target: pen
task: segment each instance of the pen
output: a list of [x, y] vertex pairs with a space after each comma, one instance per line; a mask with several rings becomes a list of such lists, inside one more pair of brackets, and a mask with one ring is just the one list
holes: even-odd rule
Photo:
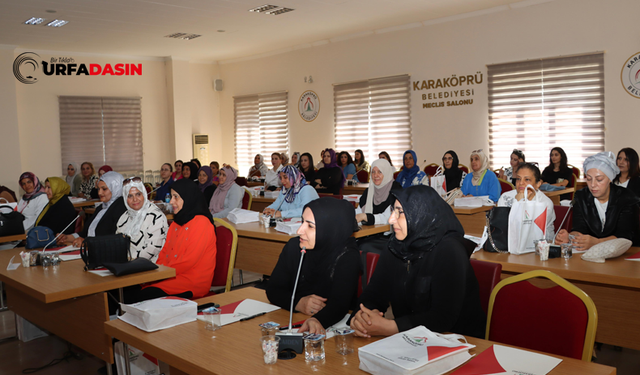
[[247, 317], [240, 319], [241, 323], [243, 321], [245, 321], [255, 318], [259, 316], [267, 314], [265, 313], [267, 312], [264, 312], [260, 313]]
[[[301, 324], [296, 324], [291, 326], [291, 329], [295, 328], [299, 328], [303, 325]], [[285, 327], [280, 327], [280, 330], [285, 330], [289, 329], [289, 326], [283, 326]]]

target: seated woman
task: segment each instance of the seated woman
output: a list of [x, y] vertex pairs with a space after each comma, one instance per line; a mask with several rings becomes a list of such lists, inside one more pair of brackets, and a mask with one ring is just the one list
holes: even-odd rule
[[71, 224], [63, 233], [62, 231], [75, 219], [78, 214], [72, 203], [67, 197], [70, 191], [69, 185], [63, 180], [57, 177], [49, 177], [45, 182], [44, 190], [49, 202], [40, 213], [35, 223], [36, 226], [42, 226], [50, 228], [55, 233], [59, 233], [70, 234], [74, 232], [75, 226]]
[[463, 181], [466, 176], [466, 174], [463, 170], [459, 168], [459, 159], [457, 155], [453, 150], [449, 150], [443, 155], [442, 159], [444, 171], [443, 173], [445, 177], [447, 192], [460, 187]]
[[214, 218], [226, 218], [231, 210], [242, 207], [242, 202], [245, 190], [235, 183], [237, 172], [232, 166], [225, 166], [220, 171], [220, 183], [213, 195], [209, 203], [209, 211]]
[[359, 206], [363, 212], [356, 215], [356, 220], [366, 225], [386, 224], [390, 215], [390, 208], [391, 202], [395, 199], [391, 194], [392, 190], [403, 189], [399, 182], [393, 180], [393, 168], [386, 159], [378, 159], [372, 163], [371, 172], [371, 182], [360, 198], [359, 202]]
[[[486, 317], [480, 303], [479, 286], [463, 243], [464, 230], [450, 206], [431, 188], [424, 186], [414, 186], [393, 193], [396, 198], [389, 221], [394, 231], [388, 244], [389, 251], [383, 252], [371, 280], [359, 298], [359, 307], [353, 311], [350, 324], [358, 336], [366, 337], [377, 336], [387, 336], [422, 325], [435, 332], [450, 332], [484, 338]], [[382, 315], [390, 305], [393, 311], [394, 320], [387, 319]]]
[[183, 160], [178, 160], [174, 163], [175, 171], [172, 175], [173, 180], [176, 181], [183, 178], [182, 173]]
[[280, 171], [283, 167], [282, 163], [281, 154], [279, 153], [273, 153], [271, 156], [271, 161], [273, 168], [268, 170], [265, 177], [265, 181], [264, 185], [266, 190], [275, 190], [281, 187], [279, 176]]
[[316, 172], [315, 179], [311, 184], [319, 193], [334, 194], [334, 195], [339, 194], [344, 185], [345, 178], [340, 167], [339, 167], [337, 163], [335, 151], [331, 148], [324, 150], [323, 157], [323, 167]]
[[96, 208], [95, 213], [85, 222], [83, 230], [80, 234], [64, 235], [59, 237], [58, 242], [59, 244], [72, 242], [74, 246], [80, 247], [86, 238], [104, 235], [115, 234], [117, 227], [117, 223], [120, 218], [127, 210], [122, 197], [122, 192], [123, 176], [116, 172], [106, 172], [100, 179], [98, 183], [99, 193], [99, 198], [102, 204]]
[[[568, 165], [567, 157], [565, 151], [559, 147], [554, 147], [550, 153], [550, 165], [544, 169], [542, 173], [542, 179], [543, 183], [547, 183], [556, 186], [567, 187], [571, 181], [573, 173], [573, 170]], [[561, 200], [571, 199], [571, 194], [564, 194], [560, 196]]]
[[25, 216], [23, 224], [25, 232], [32, 229], [39, 215], [49, 202], [44, 188], [36, 176], [31, 172], [24, 172], [19, 179], [19, 184], [25, 193], [17, 204], [16, 211], [21, 213]]
[[516, 172], [519, 164], [525, 163], [525, 157], [524, 153], [520, 150], [514, 149], [510, 157], [510, 167], [500, 169], [498, 177], [501, 179], [508, 181], [515, 185], [516, 183]]
[[[100, 167], [98, 171], [98, 175], [99, 179], [101, 177], [107, 172], [113, 171], [112, 167], [108, 166], [109, 165], [105, 165], [101, 167]], [[96, 185], [91, 191], [90, 196], [91, 194], [91, 199], [98, 199], [98, 191], [97, 182], [96, 180]]]
[[212, 219], [210, 214], [207, 210], [198, 187], [193, 183], [184, 179], [174, 182], [171, 191], [174, 220], [168, 230], [165, 244], [158, 256], [156, 264], [174, 268], [176, 272], [175, 277], [143, 286], [137, 286], [126, 288], [124, 293], [125, 303], [132, 303], [167, 296], [174, 296], [191, 299], [201, 298], [209, 292], [214, 273], [216, 262], [216, 237]]
[[412, 150], [408, 150], [404, 153], [403, 160], [403, 167], [402, 171], [398, 174], [396, 181], [400, 183], [403, 188], [419, 185], [424, 185], [429, 186], [429, 179], [426, 173], [420, 169], [416, 163], [417, 159], [415, 152]]
[[210, 167], [212, 171], [212, 176], [213, 174], [212, 180], [213, 184], [217, 187], [220, 183], [219, 178], [220, 170], [220, 166], [218, 162], [217, 161], [213, 161], [210, 163]]
[[82, 180], [80, 170], [75, 163], [69, 163], [67, 166], [66, 174], [64, 177], [66, 182], [70, 187], [70, 195], [76, 196], [78, 194]]
[[386, 151], [383, 151], [379, 153], [379, 158], [382, 158], [387, 160], [392, 167], [394, 167], [394, 171], [396, 169], [393, 165], [389, 155]]
[[182, 174], [183, 178], [193, 182], [198, 183], [198, 169], [199, 169], [195, 163], [191, 162], [188, 162], [183, 164], [182, 169]]
[[491, 200], [495, 202], [499, 199], [501, 191], [501, 187], [497, 177], [492, 171], [488, 170], [489, 164], [488, 158], [481, 149], [472, 152], [470, 158], [471, 167], [472, 173], [467, 174], [463, 182], [461, 190], [464, 195], [468, 197], [475, 196], [484, 196], [488, 195]]
[[96, 174], [92, 163], [88, 162], [84, 162], [81, 166], [82, 181], [79, 189], [78, 196], [82, 198], [91, 199], [91, 191], [95, 186], [99, 178]]
[[554, 234], [554, 222], [556, 218], [553, 203], [546, 195], [538, 190], [542, 183], [540, 170], [535, 164], [529, 163], [523, 163], [518, 166], [515, 176], [516, 184], [516, 189], [503, 193], [497, 203], [498, 207], [512, 207], [514, 201], [521, 201], [526, 197], [524, 196], [527, 185], [531, 185], [536, 191], [526, 190], [528, 200], [536, 200], [545, 204], [547, 208], [546, 223], [546, 238], [553, 238]]
[[636, 196], [640, 197], [640, 174], [639, 157], [636, 151], [632, 148], [624, 148], [617, 154], [617, 165], [620, 171], [613, 181], [616, 185], [627, 188], [636, 194]]
[[[619, 172], [613, 154], [609, 152], [602, 152], [585, 159], [584, 164], [588, 189], [582, 189], [575, 193], [574, 201], [573, 226], [571, 234], [575, 236], [573, 242], [575, 250], [584, 251], [599, 243], [616, 238], [624, 238], [634, 241], [634, 246], [640, 244], [638, 240], [639, 222], [639, 209], [640, 199], [629, 190], [616, 185], [611, 182]], [[564, 229], [559, 231], [555, 243], [569, 243], [569, 233]]]
[[365, 159], [363, 151], [359, 149], [357, 149], [354, 154], [354, 164], [356, 168], [356, 173], [361, 172], [359, 171], [364, 170], [368, 172], [370, 171], [370, 166], [368, 162]]
[[270, 302], [286, 310], [290, 309], [291, 298], [301, 256], [301, 249], [306, 249], [294, 302], [295, 310], [313, 316], [305, 321], [300, 330], [323, 334], [325, 329], [341, 320], [349, 310], [356, 297], [360, 265], [359, 254], [355, 241], [351, 236], [355, 228], [354, 208], [348, 201], [325, 197], [309, 202], [303, 209], [303, 222], [297, 233], [301, 236], [291, 238], [284, 247], [267, 285], [266, 293]]
[[166, 217], [158, 207], [147, 199], [147, 195], [142, 179], [138, 177], [124, 179], [123, 196], [126, 198], [124, 202], [127, 210], [118, 220], [116, 233], [122, 233], [130, 236], [130, 251], [132, 259], [140, 257], [148, 259], [155, 263], [158, 258], [159, 253], [163, 247], [167, 235], [168, 225]]
[[338, 160], [338, 164], [342, 171], [344, 177], [346, 181], [357, 181], [356, 168], [354, 164], [350, 154], [346, 151], [339, 152]]
[[315, 169], [318, 170], [324, 167], [324, 157], [325, 149], [321, 150], [321, 153], [319, 162], [315, 165]]
[[257, 154], [254, 159], [254, 166], [251, 167], [248, 174], [247, 173], [247, 178], [251, 178], [254, 177], [258, 178], [262, 177], [266, 177], [266, 176], [268, 168], [264, 163], [262, 154]]
[[264, 209], [264, 214], [269, 215], [276, 218], [280, 217], [285, 218], [298, 217], [302, 217], [302, 210], [305, 205], [313, 200], [320, 198], [314, 188], [306, 184], [306, 180], [300, 171], [292, 165], [287, 165], [279, 172], [283, 188], [276, 201]]
[[217, 187], [217, 186], [213, 184], [213, 174], [211, 168], [206, 166], [199, 168], [198, 175], [198, 179], [199, 185], [198, 183], [199, 188], [203, 195], [205, 202], [210, 202], [211, 199]]
[[292, 165], [297, 168], [299, 167], [301, 153], [299, 152], [295, 152], [292, 154], [291, 161], [291, 165]]
[[315, 176], [316, 172], [314, 166], [314, 162], [312, 157], [310, 153], [303, 153], [300, 158], [300, 163], [298, 168], [303, 174], [307, 184], [311, 184], [315, 180]]
[[160, 176], [162, 180], [160, 187], [158, 187], [155, 193], [155, 200], [164, 202], [170, 200], [170, 190], [172, 183], [173, 185], [174, 180], [172, 176], [172, 167], [170, 163], [166, 163], [161, 166], [160, 172]]

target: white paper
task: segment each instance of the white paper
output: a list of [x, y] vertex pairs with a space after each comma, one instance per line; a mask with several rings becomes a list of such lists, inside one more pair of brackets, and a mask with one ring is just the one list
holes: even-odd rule
[[[221, 324], [222, 326], [239, 321], [244, 318], [248, 317], [265, 312], [267, 313], [281, 309], [277, 306], [250, 299], [245, 299], [235, 309], [234, 313], [230, 314], [221, 314]], [[205, 321], [203, 315], [198, 315], [199, 320]]]
[[498, 345], [493, 345], [494, 353], [498, 362], [505, 372], [500, 374], [516, 375], [520, 374], [537, 375], [543, 375], [547, 374], [563, 360], [557, 358], [524, 350]]
[[21, 263], [12, 263], [15, 257], [14, 255], [10, 260], [8, 265], [7, 267], [7, 271], [15, 270], [19, 267]]
[[455, 199], [454, 203], [454, 207], [468, 207], [473, 208], [482, 207], [483, 205], [489, 198], [488, 196], [478, 196], [476, 197], [463, 197]]
[[86, 201], [86, 199], [85, 198], [75, 197], [69, 197], [69, 200], [73, 203], [78, 203]]
[[88, 272], [95, 274], [102, 277], [113, 275], [113, 274], [111, 271], [107, 270], [89, 270]]
[[72, 255], [66, 255], [63, 254], [59, 255], [60, 260], [65, 261], [69, 261], [73, 260], [82, 259], [80, 254]]
[[81, 249], [80, 247], [76, 247], [72, 245], [69, 245], [60, 249], [50, 250], [45, 250], [46, 253], [62, 253], [76, 251]]
[[259, 222], [259, 213], [255, 211], [247, 210], [239, 208], [235, 208], [228, 213], [227, 219], [235, 224], [240, 224], [244, 223]]
[[289, 221], [281, 221], [283, 222], [277, 221], [276, 224], [276, 228], [275, 226], [276, 231], [284, 233], [291, 235], [296, 235], [298, 230], [302, 224], [302, 220], [300, 218], [296, 218]]

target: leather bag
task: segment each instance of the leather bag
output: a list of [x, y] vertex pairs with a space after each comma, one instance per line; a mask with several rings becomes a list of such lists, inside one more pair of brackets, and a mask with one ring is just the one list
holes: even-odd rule
[[25, 249], [30, 249], [43, 248], [53, 242], [56, 236], [54, 232], [50, 228], [42, 226], [36, 226], [29, 230], [27, 234]]
[[84, 271], [95, 269], [102, 266], [106, 263], [124, 263], [128, 262], [130, 255], [130, 237], [123, 234], [116, 234], [85, 238], [80, 251], [83, 260], [85, 264]]
[[488, 229], [488, 237], [484, 244], [483, 249], [486, 251], [491, 252], [508, 253], [508, 236], [509, 216], [511, 208], [509, 207], [495, 207], [486, 213], [486, 225]]
[[14, 210], [10, 205], [0, 205], [0, 237], [24, 234], [25, 232], [23, 224], [24, 218], [23, 214]]

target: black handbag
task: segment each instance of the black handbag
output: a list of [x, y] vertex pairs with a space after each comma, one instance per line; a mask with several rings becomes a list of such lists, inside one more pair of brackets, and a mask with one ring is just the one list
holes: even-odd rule
[[145, 258], [137, 258], [125, 263], [104, 263], [104, 266], [116, 276], [121, 276], [141, 272], [157, 269], [158, 267], [156, 264]]
[[95, 269], [102, 266], [106, 263], [123, 263], [128, 262], [130, 255], [130, 237], [123, 234], [116, 234], [85, 238], [80, 251], [81, 256], [85, 264], [84, 271]]
[[508, 253], [508, 230], [510, 207], [495, 207], [486, 213], [486, 225], [488, 229], [488, 237], [484, 244], [483, 249], [489, 252]]
[[12, 207], [7, 205], [2, 205], [0, 208], [0, 237], [24, 234], [25, 232], [23, 224], [24, 219], [24, 215], [20, 212], [14, 211]]

